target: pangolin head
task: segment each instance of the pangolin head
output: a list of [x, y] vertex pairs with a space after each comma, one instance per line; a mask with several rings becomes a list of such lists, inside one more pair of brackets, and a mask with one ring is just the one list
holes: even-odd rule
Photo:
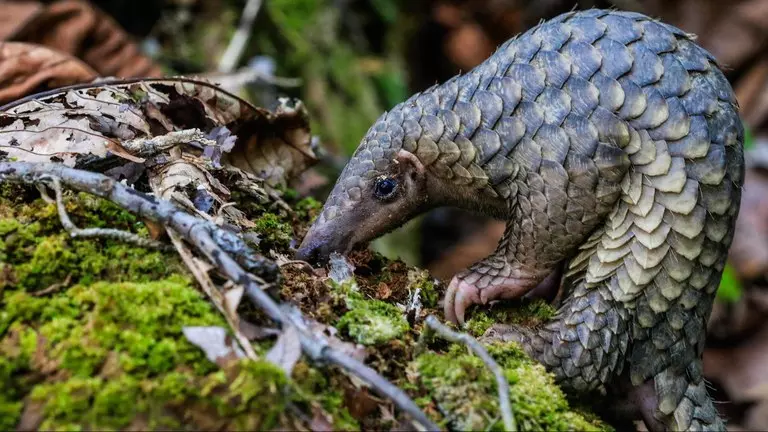
[[372, 240], [400, 226], [429, 207], [425, 168], [416, 156], [402, 148], [403, 130], [395, 126], [393, 131], [383, 115], [370, 129], [340, 175], [325, 203], [323, 210], [310, 228], [296, 254], [297, 259], [313, 262], [324, 262], [332, 252], [347, 253], [356, 245]]

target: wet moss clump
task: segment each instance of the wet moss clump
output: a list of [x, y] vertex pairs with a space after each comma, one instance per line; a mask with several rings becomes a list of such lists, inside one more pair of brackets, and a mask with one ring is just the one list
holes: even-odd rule
[[[409, 376], [419, 378], [418, 384], [426, 389], [428, 395], [418, 400], [424, 405], [434, 401], [443, 410], [451, 413], [450, 426], [457, 430], [503, 430], [494, 377], [483, 362], [464, 347], [453, 344], [445, 353], [427, 352], [416, 357], [409, 367]], [[570, 406], [564, 394], [554, 382], [554, 377], [539, 364], [530, 359], [518, 346], [512, 343], [497, 343], [488, 346], [489, 352], [503, 369], [510, 386], [510, 397], [514, 416], [519, 430], [524, 431], [551, 430], [612, 431], [611, 427], [587, 413], [583, 413]]]
[[362, 294], [355, 278], [350, 274], [351, 278], [340, 283], [329, 278], [328, 282], [334, 295], [344, 301], [347, 311], [340, 317], [335, 327], [344, 332], [356, 342], [365, 345], [379, 345], [400, 337], [411, 329], [402, 312], [396, 305], [379, 300], [367, 298]]

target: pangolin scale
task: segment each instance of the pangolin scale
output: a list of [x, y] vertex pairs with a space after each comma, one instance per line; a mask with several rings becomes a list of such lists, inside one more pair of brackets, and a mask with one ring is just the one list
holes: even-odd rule
[[679, 29], [637, 13], [594, 9], [562, 14], [503, 44], [490, 58], [472, 70], [415, 95], [381, 116], [371, 127], [340, 176], [322, 211], [296, 254], [305, 259], [322, 258], [332, 251], [346, 252], [354, 245], [375, 238], [432, 207], [447, 206], [463, 207], [508, 221], [506, 231], [495, 253], [454, 277], [445, 298], [446, 318], [462, 323], [468, 305], [522, 296], [564, 264], [564, 298], [554, 319], [538, 329], [496, 325], [485, 337], [520, 341], [530, 354], [553, 372], [564, 389], [575, 392], [616, 392], [633, 393], [643, 419], [650, 430], [724, 430], [724, 424], [706, 391], [701, 359], [708, 319], [733, 235], [744, 175], [743, 130], [733, 90], [712, 56]]

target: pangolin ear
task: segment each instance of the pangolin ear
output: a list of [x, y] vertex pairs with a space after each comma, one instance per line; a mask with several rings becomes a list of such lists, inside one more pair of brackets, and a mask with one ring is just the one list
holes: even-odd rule
[[417, 177], [421, 177], [424, 175], [425, 171], [424, 165], [421, 162], [414, 154], [406, 150], [402, 149], [398, 152], [396, 159], [398, 163], [401, 167], [402, 172], [408, 173]]

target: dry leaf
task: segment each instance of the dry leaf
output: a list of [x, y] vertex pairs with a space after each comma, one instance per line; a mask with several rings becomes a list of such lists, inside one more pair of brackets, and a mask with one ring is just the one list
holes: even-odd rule
[[345, 341], [337, 337], [338, 330], [334, 327], [330, 326], [311, 320], [307, 320], [311, 332], [317, 336], [327, 341], [330, 347], [344, 353], [357, 360], [363, 362], [366, 358], [368, 354], [364, 345], [354, 343]]
[[224, 295], [225, 306], [229, 313], [233, 316], [237, 316], [237, 309], [244, 293], [244, 287], [241, 285], [237, 285], [232, 288], [226, 291]]
[[293, 325], [287, 325], [283, 330], [275, 344], [265, 356], [267, 360], [280, 367], [284, 370], [287, 376], [291, 376], [292, 371], [295, 365], [301, 357], [302, 351], [298, 330]]
[[163, 75], [162, 70], [147, 57], [141, 53], [137, 45], [116, 21], [89, 2], [82, 0], [61, 0], [51, 2], [19, 1], [1, 2], [3, 12], [0, 16], [0, 40], [36, 43], [73, 56], [82, 60], [102, 76], [112, 76], [124, 78], [143, 77], [159, 77]]
[[15, 42], [0, 42], [0, 104], [4, 104], [31, 94], [75, 84], [91, 82], [98, 76], [94, 70], [78, 59], [68, 55], [39, 45]]
[[258, 340], [262, 340], [281, 335], [280, 329], [264, 327], [255, 325], [243, 319], [239, 319], [239, 329], [242, 334], [250, 341]]
[[323, 410], [322, 408], [313, 404], [311, 408], [312, 412], [312, 419], [310, 420], [309, 427], [311, 431], [325, 431], [329, 432], [335, 430], [333, 424], [333, 419], [331, 415]]
[[345, 406], [353, 417], [357, 419], [362, 419], [376, 411], [383, 401], [371, 394], [367, 387], [348, 388], [345, 388]]
[[299, 176], [317, 160], [312, 148], [312, 141], [308, 123], [308, 115], [302, 102], [288, 99], [281, 99], [273, 115], [271, 133], [254, 134], [245, 139], [238, 139], [231, 152], [224, 155], [223, 160], [235, 167], [264, 179], [272, 186], [285, 184], [287, 179], [293, 179]]
[[210, 326], [206, 327], [183, 327], [182, 331], [188, 341], [202, 349], [208, 359], [222, 367], [234, 360], [245, 357], [244, 353], [241, 349], [228, 334], [226, 329], [216, 326]]
[[[60, 161], [71, 167], [93, 161], [93, 156], [104, 159], [108, 152], [139, 163], [149, 150], [157, 150], [160, 137], [197, 129], [210, 135], [205, 144], [194, 142], [184, 148], [184, 160], [189, 166], [182, 168], [184, 179], [192, 178], [210, 186], [209, 193], [229, 194], [224, 187], [215, 183], [208, 171], [218, 162], [206, 157], [208, 147], [216, 147], [223, 152], [231, 147], [231, 154], [224, 154], [221, 162], [227, 167], [228, 163], [265, 180], [272, 186], [287, 183], [316, 161], [311, 145], [307, 113], [301, 102], [283, 100], [274, 113], [255, 106], [206, 82], [175, 77], [175, 79], [119, 80], [64, 88], [54, 93], [27, 98], [0, 108], [0, 159], [11, 157], [30, 162]], [[156, 174], [162, 191], [179, 188], [178, 178], [169, 182], [170, 173]], [[162, 170], [167, 160], [155, 160], [155, 170]], [[234, 146], [230, 135], [237, 136]], [[229, 132], [222, 134], [222, 126]], [[131, 153], [126, 150], [130, 143]]]

